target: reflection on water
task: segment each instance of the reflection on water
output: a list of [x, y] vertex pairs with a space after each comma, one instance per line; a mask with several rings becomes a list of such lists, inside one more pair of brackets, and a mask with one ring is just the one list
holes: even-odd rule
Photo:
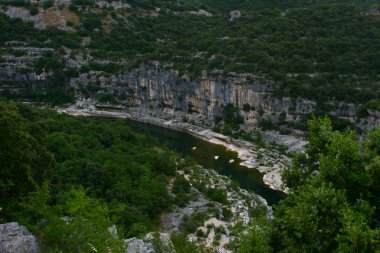
[[[150, 133], [164, 142], [169, 147], [186, 156], [189, 156], [194, 159], [197, 163], [206, 168], [216, 170], [219, 174], [225, 175], [238, 182], [242, 188], [252, 191], [265, 198], [270, 205], [275, 204], [286, 195], [281, 192], [272, 190], [264, 184], [261, 173], [254, 169], [249, 169], [239, 165], [240, 160], [238, 158], [236, 153], [228, 150], [223, 146], [210, 143], [195, 137], [187, 133], [139, 122], [128, 120], [130, 126], [140, 131], [146, 132]], [[216, 161], [215, 156], [220, 156]], [[230, 163], [231, 159], [233, 159], [234, 163]]]

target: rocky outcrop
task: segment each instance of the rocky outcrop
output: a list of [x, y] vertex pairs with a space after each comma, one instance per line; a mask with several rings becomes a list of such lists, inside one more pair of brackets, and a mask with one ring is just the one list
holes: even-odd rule
[[155, 247], [159, 246], [161, 251], [160, 252], [174, 253], [175, 252], [174, 247], [172, 243], [170, 238], [170, 234], [166, 233], [155, 233], [151, 232], [151, 233], [146, 234], [144, 238], [142, 239], [134, 238], [130, 238], [125, 240], [125, 244], [127, 245], [127, 249], [126, 253], [151, 253], [155, 252]]
[[294, 131], [295, 134], [291, 135], [282, 135], [279, 133], [275, 131], [265, 131], [264, 133], [263, 131], [263, 136], [264, 140], [268, 143], [273, 143], [273, 142], [279, 145], [285, 145], [289, 151], [303, 152], [305, 149], [307, 142], [303, 137], [303, 134], [300, 132]]
[[367, 109], [368, 116], [364, 118], [360, 119], [360, 120], [357, 124], [357, 125], [361, 130], [366, 131], [373, 129], [374, 126], [379, 126], [380, 124], [380, 112], [375, 110]]
[[188, 13], [195, 15], [210, 17], [214, 16], [213, 15], [213, 14], [202, 9], [201, 9], [197, 11], [191, 11]]
[[230, 18], [229, 20], [230, 22], [233, 21], [238, 18], [241, 17], [241, 12], [238, 10], [234, 10], [230, 12]]
[[41, 29], [45, 29], [49, 26], [55, 26], [59, 28], [64, 30], [73, 31], [73, 27], [67, 26], [67, 19], [75, 23], [79, 22], [78, 16], [74, 13], [66, 9], [61, 9], [56, 6], [52, 8], [45, 10], [41, 7], [39, 7], [39, 12], [35, 15], [31, 15], [29, 10], [27, 8], [21, 7], [8, 6], [5, 12], [6, 15], [12, 18], [19, 18], [25, 21], [33, 21], [36, 28]]
[[40, 253], [40, 249], [35, 236], [31, 235], [28, 231], [26, 227], [22, 226], [15, 222], [10, 222], [12, 223], [0, 224], [0, 253]]
[[[239, 108], [247, 124], [256, 124], [259, 118], [265, 118], [276, 122], [280, 113], [285, 112], [289, 121], [295, 121], [301, 116], [313, 112], [315, 108], [315, 102], [299, 98], [294, 100], [286, 97], [277, 98], [272, 95], [275, 83], [272, 81], [256, 75], [229, 73], [225, 76], [220, 75], [206, 74], [199, 80], [190, 80], [179, 77], [177, 71], [162, 71], [157, 67], [143, 67], [116, 75], [108, 76], [101, 72], [91, 71], [71, 80], [70, 85], [78, 90], [96, 89], [92, 96], [96, 98], [105, 94], [111, 95], [121, 104], [127, 106], [144, 106], [150, 110], [157, 109], [172, 115], [200, 119], [212, 125], [215, 116], [221, 114], [224, 105], [231, 104]], [[250, 111], [242, 109], [249, 104]]]
[[100, 0], [96, 0], [95, 3], [97, 5], [101, 8], [109, 8], [111, 7], [115, 9], [122, 9], [131, 8], [131, 6], [123, 1], [110, 1]]
[[[273, 95], [278, 84], [269, 78], [252, 74], [237, 74], [233, 72], [225, 73], [221, 70], [216, 70], [208, 72], [202, 71], [201, 75], [195, 80], [190, 80], [187, 75], [181, 75], [170, 66], [154, 62], [149, 65], [143, 65], [138, 68], [113, 74], [100, 71], [90, 71], [64, 81], [66, 88], [75, 88], [78, 99], [85, 97], [95, 100], [105, 96], [112, 97], [113, 106], [138, 107], [157, 113], [164, 113], [179, 119], [184, 118], [210, 126], [214, 124], [215, 117], [221, 114], [225, 105], [231, 104], [239, 108], [247, 128], [254, 128], [263, 118], [277, 124], [280, 120], [287, 123], [297, 123], [306, 115], [313, 113], [317, 106], [315, 101], [300, 98], [280, 97]], [[23, 52], [23, 55], [6, 54], [1, 57], [0, 68], [0, 92], [16, 93], [23, 89], [42, 90], [49, 85], [49, 81], [55, 73], [49, 73], [36, 74], [33, 65], [46, 53], [55, 51], [51, 48], [43, 47], [31, 47], [21, 42], [10, 41], [5, 44], [14, 51]], [[65, 54], [61, 59], [66, 63], [66, 67], [77, 71], [91, 63], [102, 65], [112, 64], [123, 66], [128, 63], [126, 59], [115, 62], [111, 62], [107, 60], [95, 59], [91, 56], [65, 48]], [[338, 104], [332, 104], [330, 114], [348, 120], [353, 123], [357, 120], [356, 115], [359, 105], [342, 102]], [[365, 121], [361, 121], [357, 125], [364, 130], [372, 128], [378, 121], [373, 112]], [[20, 14], [18, 7], [8, 9], [8, 14], [12, 16]]]
[[[115, 99], [119, 105], [129, 107], [140, 107], [156, 113], [164, 113], [178, 119], [185, 118], [213, 126], [215, 116], [221, 115], [224, 105], [231, 104], [240, 109], [240, 113], [244, 120], [245, 125], [249, 127], [256, 126], [263, 118], [277, 124], [281, 118], [288, 123], [297, 123], [305, 116], [315, 112], [317, 105], [315, 101], [302, 98], [278, 97], [273, 95], [277, 84], [268, 78], [252, 74], [242, 74], [230, 73], [224, 74], [220, 71], [203, 72], [199, 79], [190, 80], [184, 76], [180, 77], [177, 71], [165, 69], [157, 63], [153, 66], [145, 66], [115, 75], [110, 75], [100, 71], [92, 71], [82, 74], [76, 78], [71, 79], [70, 86], [74, 87], [77, 91], [92, 90], [90, 97], [96, 99], [107, 94]], [[341, 102], [337, 105], [332, 104], [329, 114], [354, 123], [363, 130], [374, 128], [378, 121], [377, 112], [368, 112], [369, 116], [360, 122], [356, 122], [359, 105], [345, 102]], [[79, 97], [83, 95], [78, 91]]]

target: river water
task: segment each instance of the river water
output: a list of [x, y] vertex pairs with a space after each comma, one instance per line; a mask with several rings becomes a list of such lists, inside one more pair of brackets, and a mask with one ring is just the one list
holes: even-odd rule
[[[188, 133], [174, 130], [158, 126], [131, 120], [127, 120], [130, 126], [139, 131], [151, 134], [173, 149], [185, 156], [191, 157], [193, 159], [200, 165], [208, 169], [214, 169], [220, 174], [225, 175], [238, 182], [241, 188], [252, 191], [265, 198], [270, 205], [275, 204], [285, 196], [284, 193], [270, 189], [267, 185], [264, 184], [261, 173], [254, 169], [249, 169], [239, 165], [240, 160], [238, 158], [236, 152], [229, 151], [223, 146], [214, 144], [195, 137]], [[231, 163], [229, 161], [233, 158], [235, 162]], [[220, 156], [216, 161], [215, 156]], [[196, 147], [195, 151], [192, 147]]]

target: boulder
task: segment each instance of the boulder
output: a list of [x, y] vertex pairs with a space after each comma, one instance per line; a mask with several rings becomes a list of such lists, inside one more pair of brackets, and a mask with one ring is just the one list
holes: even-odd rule
[[125, 253], [151, 253], [155, 252], [155, 245], [154, 241], [156, 237], [161, 243], [161, 249], [168, 253], [173, 253], [175, 252], [174, 247], [171, 241], [170, 236], [168, 233], [155, 233], [151, 232], [151, 233], [146, 234], [144, 238], [143, 239], [133, 238], [126, 239], [124, 242], [127, 244], [127, 252]]
[[241, 17], [241, 13], [240, 10], [232, 10], [234, 11], [230, 11], [230, 18], [229, 20], [230, 22], [233, 21], [238, 18]]
[[30, 234], [26, 227], [20, 225], [16, 222], [10, 222], [12, 223], [0, 224], [0, 253], [40, 253], [40, 249], [35, 236]]

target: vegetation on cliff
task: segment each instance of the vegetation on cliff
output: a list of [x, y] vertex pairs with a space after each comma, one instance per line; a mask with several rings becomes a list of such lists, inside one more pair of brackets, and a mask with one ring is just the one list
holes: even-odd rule
[[[98, 8], [93, 0], [75, 0], [68, 6], [54, 6], [53, 1], [46, 1], [42, 8], [64, 9], [79, 19], [78, 23], [68, 21], [66, 31], [48, 25], [45, 29], [36, 29], [33, 23], [10, 18], [0, 13], [0, 64], [10, 66], [6, 60], [8, 56], [33, 58], [33, 54], [11, 43], [24, 43], [24, 47], [51, 48], [30, 65], [18, 71], [25, 73], [47, 74], [41, 85], [23, 93], [8, 93], [9, 97], [60, 104], [74, 102], [74, 92], [70, 87], [70, 78], [93, 71], [101, 72], [105, 75], [114, 75], [158, 60], [167, 69], [178, 71], [179, 80], [198, 78], [203, 70], [218, 79], [241, 73], [253, 73], [275, 81], [274, 95], [306, 98], [317, 102], [316, 114], [328, 113], [341, 102], [361, 104], [356, 118], [367, 117], [368, 109], [379, 110], [380, 31], [379, 6], [373, 6], [379, 1], [371, 0], [332, 1], [328, 0], [306, 1], [226, 1], [202, 0], [178, 1], [130, 0], [131, 8]], [[106, 231], [114, 223], [126, 237], [139, 236], [158, 227], [160, 214], [171, 208], [173, 204], [184, 205], [189, 199], [188, 185], [179, 178], [173, 190], [178, 194], [174, 199], [167, 191], [168, 177], [175, 176], [176, 161], [179, 157], [150, 136], [138, 134], [121, 121], [90, 118], [75, 118], [23, 105], [0, 101], [0, 221], [18, 220], [39, 236], [44, 251], [68, 252], [79, 251], [91, 252], [93, 247], [101, 251], [123, 252], [122, 241]], [[368, 133], [362, 141], [353, 131], [334, 132], [329, 119], [310, 119], [308, 135], [309, 145], [305, 153], [295, 155], [292, 167], [284, 172], [283, 177], [290, 190], [289, 196], [275, 207], [275, 217], [271, 221], [261, 215], [249, 230], [236, 232], [242, 237], [232, 247], [241, 252], [376, 252], [380, 247], [380, 185], [380, 127]], [[226, 134], [240, 136], [239, 127], [243, 120], [234, 105], [225, 105], [214, 129]], [[26, 7], [34, 17], [40, 14], [38, 5], [22, 0], [1, 1], [2, 12], [13, 6]], [[210, 191], [208, 196], [222, 202], [226, 199], [226, 192]], [[279, 129], [269, 121], [261, 121], [261, 127], [269, 129]], [[103, 94], [99, 102], [116, 102], [112, 96]], [[238, 9], [242, 15], [230, 21], [229, 12]], [[259, 110], [248, 105], [243, 106], [244, 111]], [[194, 250], [194, 244], [182, 246], [190, 252]], [[0, 85], [11, 86], [13, 81], [1, 81]], [[346, 122], [338, 121], [341, 130], [347, 127]], [[179, 235], [173, 241], [183, 242], [185, 238]], [[201, 8], [207, 15], [199, 14]]]
[[[376, 84], [379, 80], [379, 64], [380, 32], [374, 28], [380, 26], [379, 19], [376, 13], [375, 1], [337, 1], [303, 1], [211, 1], [207, 0], [187, 1], [128, 1], [132, 8], [96, 8], [95, 1], [73, 1], [70, 6], [60, 6], [69, 10], [80, 19], [79, 24], [69, 23], [73, 30], [66, 32], [50, 26], [42, 30], [34, 28], [32, 23], [10, 18], [0, 14], [0, 26], [2, 33], [0, 44], [8, 52], [5, 42], [17, 40], [26, 42], [30, 45], [51, 47], [55, 49], [54, 55], [53, 62], [46, 60], [39, 63], [38, 69], [51, 70], [55, 72], [50, 84], [56, 87], [68, 86], [69, 77], [92, 70], [102, 71], [113, 74], [144, 64], [150, 64], [154, 61], [159, 61], [170, 68], [179, 70], [180, 77], [185, 73], [192, 78], [198, 78], [202, 70], [212, 71], [216, 69], [223, 70], [225, 75], [230, 72], [258, 74], [277, 81], [276, 95], [280, 96], [303, 97], [317, 101], [318, 111], [325, 112], [340, 101], [359, 103], [365, 107], [367, 102], [378, 99], [378, 90]], [[112, 61], [107, 63], [91, 62], [73, 69], [59, 65], [66, 53], [61, 47], [75, 49], [74, 53], [88, 55], [101, 62], [105, 60]], [[240, 8], [241, 16], [231, 22], [228, 17], [229, 11]], [[196, 15], [189, 12], [204, 9], [210, 12], [212, 16]], [[18, 3], [11, 1], [3, 3], [5, 9]], [[127, 64], [119, 65], [118, 60], [127, 60]]]

